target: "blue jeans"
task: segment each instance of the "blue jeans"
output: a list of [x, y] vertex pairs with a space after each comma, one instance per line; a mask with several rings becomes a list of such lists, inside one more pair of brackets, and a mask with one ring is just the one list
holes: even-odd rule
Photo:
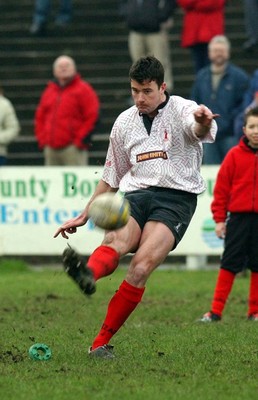
[[[47, 19], [50, 13], [51, 7], [51, 0], [35, 0], [35, 8], [33, 18], [33, 22], [37, 24], [43, 24], [47, 22]], [[59, 11], [56, 17], [56, 21], [65, 23], [70, 21], [72, 16], [72, 0], [60, 0], [60, 6]]]
[[246, 31], [248, 38], [253, 40], [258, 43], [258, 27], [257, 23], [258, 17], [258, 0], [246, 0], [244, 1], [245, 21], [245, 25]]
[[231, 136], [227, 137], [217, 140], [213, 143], [204, 143], [203, 145], [204, 151], [203, 164], [206, 165], [220, 165], [228, 151], [234, 146], [238, 143], [238, 141], [235, 137]]
[[195, 74], [197, 74], [199, 70], [206, 66], [210, 64], [210, 61], [208, 55], [208, 43], [200, 43], [190, 47], [192, 56], [194, 70]]

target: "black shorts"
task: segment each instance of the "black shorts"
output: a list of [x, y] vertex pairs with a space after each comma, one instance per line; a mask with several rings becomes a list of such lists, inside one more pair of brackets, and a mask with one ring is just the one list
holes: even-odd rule
[[125, 198], [129, 201], [131, 208], [131, 216], [135, 219], [142, 230], [143, 230], [145, 224], [149, 221], [158, 221], [164, 223], [172, 232], [175, 238], [175, 244], [173, 248], [177, 246], [185, 233], [195, 211], [197, 203], [197, 196], [196, 194], [183, 191], [158, 187], [150, 187], [148, 188], [125, 193]]
[[232, 213], [227, 221], [225, 243], [225, 247], [221, 261], [221, 267], [235, 273], [241, 272], [245, 268], [249, 268], [251, 271], [258, 272], [258, 245], [257, 241], [258, 235], [258, 213]]

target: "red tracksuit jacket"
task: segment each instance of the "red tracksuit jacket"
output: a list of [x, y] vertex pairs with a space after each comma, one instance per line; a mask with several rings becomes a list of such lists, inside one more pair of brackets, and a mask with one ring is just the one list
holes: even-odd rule
[[183, 19], [183, 27], [181, 43], [182, 47], [189, 47], [201, 43], [207, 43], [216, 35], [224, 34], [224, 12], [225, 0], [177, 0], [178, 5], [183, 8], [185, 13]]
[[55, 82], [50, 82], [42, 95], [35, 116], [35, 133], [38, 140], [39, 147], [49, 146], [54, 149], [63, 148], [72, 144], [81, 149], [86, 149], [89, 147], [82, 141], [93, 131], [99, 116], [99, 100], [97, 95], [93, 88], [86, 82], [81, 79], [78, 73], [71, 82], [63, 88]]
[[220, 167], [214, 189], [214, 200], [212, 201], [211, 208], [215, 222], [225, 222], [228, 212], [237, 213], [253, 212], [258, 214], [258, 148], [256, 151], [250, 148], [247, 144], [247, 138], [243, 137], [237, 146], [233, 147], [227, 154]]

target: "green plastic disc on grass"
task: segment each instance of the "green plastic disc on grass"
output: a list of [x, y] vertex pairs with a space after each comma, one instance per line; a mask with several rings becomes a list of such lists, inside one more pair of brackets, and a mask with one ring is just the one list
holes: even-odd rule
[[36, 343], [29, 348], [29, 356], [34, 360], [42, 361], [46, 361], [50, 359], [52, 355], [51, 349], [46, 345], [41, 343]]

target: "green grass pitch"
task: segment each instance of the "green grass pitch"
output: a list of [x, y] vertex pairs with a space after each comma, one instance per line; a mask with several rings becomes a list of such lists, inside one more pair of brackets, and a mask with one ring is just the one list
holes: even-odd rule
[[[116, 358], [112, 360], [94, 360], [87, 357], [87, 349], [103, 321], [108, 301], [119, 285], [125, 274], [125, 268], [120, 268], [112, 275], [97, 282], [97, 292], [89, 299], [83, 295], [61, 269], [45, 268], [40, 271], [30, 269], [21, 261], [1, 260], [0, 265], [0, 400], [145, 400], [256, 400], [258, 395], [258, 322], [251, 322], [246, 320], [249, 277], [237, 278], [224, 313], [223, 321], [215, 324], [202, 324], [195, 322], [204, 312], [208, 311], [218, 271], [156, 270], [150, 278], [142, 302], [111, 342], [115, 347]], [[45, 343], [52, 349], [52, 358], [47, 361], [34, 361], [29, 358], [28, 350], [33, 343]]]

